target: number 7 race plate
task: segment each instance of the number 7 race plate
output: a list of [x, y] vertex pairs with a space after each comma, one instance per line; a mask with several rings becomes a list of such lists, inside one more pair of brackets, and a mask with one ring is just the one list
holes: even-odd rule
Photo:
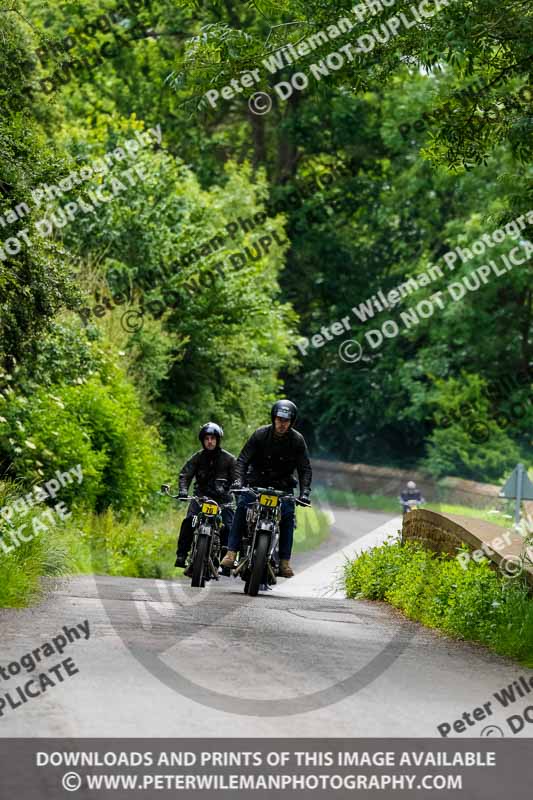
[[261, 494], [259, 500], [261, 505], [269, 507], [273, 507], [277, 506], [279, 498], [275, 495], [271, 495]]

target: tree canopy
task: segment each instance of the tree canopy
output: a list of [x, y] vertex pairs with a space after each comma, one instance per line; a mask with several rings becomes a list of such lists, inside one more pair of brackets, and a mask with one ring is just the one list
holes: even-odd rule
[[[497, 481], [518, 459], [531, 459], [532, 269], [526, 242], [533, 241], [531, 48], [533, 12], [523, 0], [460, 0], [432, 3], [433, 14], [413, 21], [411, 0], [380, 6], [318, 0], [175, 2], [168, 0], [80, 0], [64, 3], [9, 0], [1, 8], [0, 229], [0, 461], [4, 476], [34, 480], [58, 459], [84, 452], [94, 480], [87, 484], [87, 502], [98, 508], [142, 508], [152, 485], [195, 445], [198, 426], [211, 417], [225, 425], [228, 446], [238, 451], [253, 428], [267, 421], [269, 404], [281, 394], [291, 397], [301, 408], [301, 427], [316, 455], [381, 464], [424, 465], [435, 473]], [[491, 261], [502, 267], [511, 250], [525, 259], [502, 274], [478, 272]], [[363, 355], [351, 364], [338, 354], [345, 339], [358, 341]], [[381, 299], [409, 282], [410, 291], [386, 308]], [[260, 114], [250, 98], [261, 91], [272, 109]], [[430, 303], [433, 312], [408, 325], [403, 321]], [[450, 282], [465, 287], [458, 301], [449, 294]], [[293, 92], [282, 100], [281, 82]], [[206, 93], [219, 93], [214, 108]], [[369, 52], [354, 52], [359, 40]]]

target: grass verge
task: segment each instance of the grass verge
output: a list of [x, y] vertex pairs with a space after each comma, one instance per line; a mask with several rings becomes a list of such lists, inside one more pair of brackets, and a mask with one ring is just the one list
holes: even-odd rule
[[[49, 527], [28, 541], [14, 547], [7, 528], [0, 532], [5, 545], [0, 547], [0, 607], [23, 607], [39, 600], [41, 596], [40, 576], [64, 576], [74, 574], [105, 574], [115, 576], [165, 579], [180, 578], [184, 570], [174, 568], [176, 541], [186, 508], [170, 508], [156, 512], [146, 519], [136, 514], [123, 518], [111, 511], [100, 514], [79, 510], [64, 522]], [[294, 539], [294, 553], [315, 549], [326, 539], [330, 529], [327, 515], [320, 510], [297, 508], [297, 526]], [[31, 519], [42, 511], [42, 507], [24, 517], [28, 532], [31, 532]], [[16, 521], [16, 527], [21, 523], [22, 519]]]
[[329, 537], [331, 525], [327, 514], [313, 507], [309, 508], [296, 507], [296, 516], [297, 526], [294, 534], [293, 553], [297, 553], [312, 550], [317, 548]]
[[[59, 530], [51, 525], [48, 529], [39, 517], [42, 508], [36, 507], [27, 514], [14, 513], [9, 524], [3, 518], [0, 522], [0, 607], [24, 607], [39, 600], [42, 595], [40, 577], [45, 576], [59, 576], [68, 574], [72, 567], [68, 546], [63, 539]], [[16, 490], [4, 483], [0, 483], [0, 508], [9, 505], [17, 498]], [[45, 535], [35, 534], [35, 530], [45, 531]]]
[[[401, 514], [400, 502], [393, 498], [378, 494], [367, 494], [321, 486], [313, 490], [313, 496], [316, 500], [343, 507], [387, 512], [395, 514]], [[512, 523], [512, 515], [505, 516], [502, 512], [493, 513], [488, 510], [473, 507], [441, 503], [425, 503], [423, 507], [429, 510], [445, 514], [455, 514], [483, 520], [508, 528]]]
[[501, 655], [516, 659], [527, 666], [533, 667], [533, 602], [522, 579], [509, 580], [502, 577], [486, 564], [471, 561], [464, 570], [456, 559], [428, 551], [416, 543], [388, 542], [363, 554], [345, 566], [344, 581], [347, 597], [386, 601], [406, 614], [410, 618], [457, 638], [482, 643]]

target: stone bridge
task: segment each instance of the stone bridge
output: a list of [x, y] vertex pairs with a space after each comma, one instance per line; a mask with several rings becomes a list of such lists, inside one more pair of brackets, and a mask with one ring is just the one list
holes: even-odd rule
[[[488, 558], [495, 569], [500, 569], [502, 573], [511, 576], [520, 568], [520, 558], [524, 551], [524, 540], [510, 528], [507, 529], [489, 522], [459, 515], [443, 514], [424, 509], [417, 509], [406, 515], [403, 520], [402, 539], [419, 542], [431, 550], [455, 556], [462, 545], [466, 545], [473, 560], [477, 561], [484, 557]], [[526, 565], [523, 571], [531, 590], [533, 591], [533, 567]], [[469, 558], [466, 554], [462, 558], [464, 564], [468, 562]], [[530, 547], [530, 559], [533, 554]]]

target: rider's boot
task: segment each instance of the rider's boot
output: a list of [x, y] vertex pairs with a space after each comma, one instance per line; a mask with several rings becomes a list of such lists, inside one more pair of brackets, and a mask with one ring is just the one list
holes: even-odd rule
[[290, 562], [290, 560], [286, 559], [281, 559], [279, 566], [279, 574], [281, 577], [288, 578], [293, 577], [295, 573], [292, 569]]
[[186, 564], [186, 561], [187, 555], [177, 554], [174, 567], [175, 566], [176, 567], [184, 568]]
[[221, 562], [221, 567], [234, 568], [235, 564], [237, 553], [236, 551], [228, 550], [225, 556]]

